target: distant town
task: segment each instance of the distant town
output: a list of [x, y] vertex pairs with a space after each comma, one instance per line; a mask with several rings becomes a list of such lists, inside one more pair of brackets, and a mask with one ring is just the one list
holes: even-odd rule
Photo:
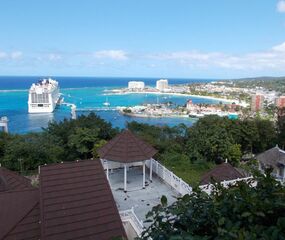
[[[139, 117], [188, 117], [199, 118], [208, 115], [228, 116], [230, 118], [242, 118], [260, 116], [258, 117], [275, 120], [279, 114], [283, 114], [281, 110], [285, 107], [285, 93], [259, 86], [252, 87], [252, 81], [249, 87], [245, 85], [239, 86], [239, 82], [233, 81], [216, 81], [209, 83], [171, 85], [167, 79], [161, 79], [156, 82], [156, 87], [146, 86], [143, 81], [130, 81], [127, 88], [109, 90], [105, 91], [112, 94], [128, 94], [130, 93], [147, 94], [184, 95], [189, 96], [189, 100], [184, 102], [186, 104], [179, 106], [173, 105], [171, 101], [164, 103], [147, 104], [138, 106], [120, 108], [120, 111], [124, 114]], [[209, 98], [220, 102], [217, 104], [194, 104], [190, 98], [191, 97]]]

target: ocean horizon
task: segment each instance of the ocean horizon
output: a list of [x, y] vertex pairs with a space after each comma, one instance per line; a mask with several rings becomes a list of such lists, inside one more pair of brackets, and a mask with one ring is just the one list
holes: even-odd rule
[[[142, 78], [138, 77], [134, 78], [124, 77], [52, 77], [58, 81], [60, 86], [60, 90], [66, 102], [74, 104], [80, 109], [93, 108], [103, 108], [103, 103], [108, 99], [112, 107], [123, 106], [133, 106], [148, 103], [154, 103], [158, 102], [162, 103], [170, 101], [179, 105], [184, 105], [189, 98], [195, 103], [216, 103], [218, 100], [192, 97], [188, 96], [176, 96], [169, 94], [162, 95], [148, 94], [142, 94], [106, 95], [105, 90], [111, 90], [117, 88], [127, 87], [128, 81], [134, 80], [139, 81], [144, 81], [147, 86], [154, 86], [158, 78]], [[31, 132], [37, 132], [48, 126], [49, 121], [60, 121], [66, 118], [71, 119], [70, 108], [62, 105], [55, 109], [54, 113], [44, 114], [29, 114], [27, 102], [28, 100], [28, 90], [33, 82], [37, 82], [41, 77], [32, 76], [28, 77], [24, 76], [0, 76], [0, 117], [7, 116], [9, 120], [9, 131], [12, 133], [17, 133], [21, 134]], [[163, 125], [174, 126], [182, 123], [191, 126], [196, 120], [189, 118], [143, 118], [126, 116], [121, 114], [117, 111], [105, 111], [96, 111], [96, 114], [112, 124], [114, 127], [125, 128], [127, 122], [134, 121], [162, 126]], [[210, 82], [215, 79], [194, 79], [168, 78], [170, 84], [180, 84]], [[85, 112], [78, 112], [77, 115], [89, 113]]]

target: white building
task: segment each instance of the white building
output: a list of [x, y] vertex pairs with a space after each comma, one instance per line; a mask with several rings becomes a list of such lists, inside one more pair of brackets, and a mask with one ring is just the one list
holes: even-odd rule
[[196, 110], [196, 109], [191, 99], [189, 99], [186, 104], [186, 108], [189, 112], [190, 111]]
[[4, 132], [7, 132], [8, 134], [8, 118], [6, 117], [1, 117], [0, 120], [0, 128], [2, 128]]
[[137, 89], [141, 90], [139, 89], [144, 89], [145, 87], [145, 83], [142, 81], [129, 81], [128, 84], [128, 89]]
[[162, 92], [168, 89], [168, 80], [166, 79], [159, 79], [161, 80], [157, 80], [156, 83], [156, 89], [157, 89]]

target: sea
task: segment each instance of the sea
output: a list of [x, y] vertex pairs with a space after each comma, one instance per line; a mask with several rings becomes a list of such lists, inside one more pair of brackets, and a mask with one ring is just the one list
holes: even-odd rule
[[[180, 105], [184, 105], [188, 99], [192, 99], [193, 103], [216, 103], [219, 101], [212, 99], [183, 96], [179, 96], [167, 94], [160, 95], [154, 94], [140, 94], [134, 93], [121, 95], [108, 93], [109, 90], [127, 87], [129, 81], [144, 81], [146, 85], [154, 87], [158, 78], [152, 78], [94, 77], [55, 77], [51, 77], [59, 82], [61, 92], [65, 102], [75, 104], [80, 111], [77, 112], [77, 116], [81, 114], [88, 114], [87, 109], [96, 109], [95, 113], [113, 125], [112, 127], [125, 128], [128, 122], [134, 121], [161, 126], [166, 125], [171, 126], [175, 126], [182, 123], [188, 126], [192, 126], [196, 119], [190, 118], [173, 117], [153, 118], [145, 118], [125, 116], [114, 110], [107, 110], [103, 103], [107, 101], [110, 103], [110, 109], [120, 106], [132, 106], [150, 103], [161, 103], [170, 102]], [[23, 134], [30, 132], [38, 132], [47, 127], [49, 122], [54, 121], [61, 121], [66, 118], [71, 119], [71, 111], [70, 107], [62, 105], [56, 108], [53, 113], [43, 114], [28, 114], [28, 90], [32, 84], [43, 78], [39, 76], [0, 76], [0, 117], [6, 116], [9, 120], [8, 126], [11, 133]], [[213, 81], [215, 79], [181, 79], [169, 78], [169, 84], [205, 83]]]

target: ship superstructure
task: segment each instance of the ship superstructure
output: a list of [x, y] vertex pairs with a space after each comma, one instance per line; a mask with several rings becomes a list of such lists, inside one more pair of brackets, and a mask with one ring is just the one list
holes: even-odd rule
[[59, 85], [57, 81], [50, 78], [46, 79], [43, 79], [33, 84], [32, 85], [29, 91], [28, 110], [29, 113], [49, 113], [53, 112], [56, 106], [59, 101], [60, 97], [59, 89]]

